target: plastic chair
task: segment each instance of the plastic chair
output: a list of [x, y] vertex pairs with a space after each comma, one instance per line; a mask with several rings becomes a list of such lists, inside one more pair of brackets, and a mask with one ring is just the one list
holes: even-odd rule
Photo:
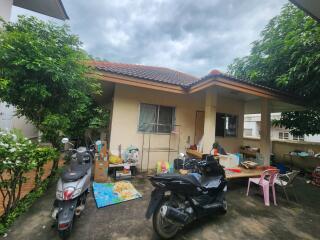
[[298, 202], [298, 200], [295, 192], [293, 183], [296, 178], [300, 172], [301, 171], [294, 170], [291, 172], [289, 172], [285, 174], [279, 174], [275, 182], [276, 185], [282, 188], [285, 194], [287, 201], [289, 201], [289, 198], [286, 190], [290, 187], [292, 188], [293, 194], [295, 198], [296, 202]]
[[261, 174], [260, 178], [249, 178], [248, 182], [247, 195], [248, 196], [249, 194], [250, 184], [253, 183], [258, 185], [262, 187], [264, 197], [264, 201], [266, 206], [270, 206], [269, 193], [269, 189], [271, 186], [273, 194], [274, 205], [277, 205], [276, 201], [276, 197], [274, 185], [276, 179], [279, 172], [279, 170], [277, 169], [268, 169], [270, 170], [266, 170]]

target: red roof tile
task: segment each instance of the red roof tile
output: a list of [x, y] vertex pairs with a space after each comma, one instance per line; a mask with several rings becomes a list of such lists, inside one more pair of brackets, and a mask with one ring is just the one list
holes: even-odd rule
[[181, 86], [185, 87], [199, 80], [200, 79], [191, 75], [174, 70], [168, 68], [160, 67], [146, 66], [142, 65], [130, 64], [117, 63], [107, 62], [93, 61], [91, 64], [98, 70], [111, 73], [117, 74], [149, 80], [159, 82], [167, 83]]
[[158, 82], [166, 83], [180, 86], [187, 89], [195, 85], [210, 79], [214, 79], [222, 77], [231, 81], [240, 83], [279, 93], [287, 95], [287, 94], [291, 94], [285, 91], [272, 88], [262, 85], [256, 83], [249, 80], [236, 78], [228, 74], [223, 73], [215, 69], [205, 76], [201, 78], [198, 78], [191, 75], [167, 68], [141, 65], [133, 64], [129, 64], [117, 63], [102, 61], [90, 61], [90, 65], [94, 67], [98, 70], [110, 73], [132, 77], [140, 79], [148, 80]]

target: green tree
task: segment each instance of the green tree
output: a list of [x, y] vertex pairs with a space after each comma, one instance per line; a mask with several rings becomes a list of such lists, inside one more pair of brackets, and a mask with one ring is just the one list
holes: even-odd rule
[[228, 68], [229, 73], [237, 77], [251, 80], [260, 84], [291, 92], [305, 100], [302, 104], [309, 106], [311, 110], [300, 112], [294, 112], [282, 113], [281, 119], [274, 123], [287, 128], [295, 135], [312, 134], [316, 134], [320, 133], [320, 125], [318, 124], [320, 117], [320, 99], [319, 95], [320, 89], [320, 24], [290, 3], [283, 7], [281, 14], [271, 19], [260, 35], [260, 39], [254, 42], [250, 55], [242, 58], [237, 58]]
[[88, 77], [88, 73], [92, 70], [86, 63], [89, 59], [87, 54], [81, 49], [81, 43], [77, 36], [70, 34], [69, 28], [65, 25], [61, 26], [51, 23], [44, 22], [34, 17], [29, 17], [19, 16], [17, 23], [4, 23], [3, 29], [0, 33], [0, 99], [16, 107], [18, 115], [27, 117], [43, 134], [44, 139], [50, 141], [57, 149], [60, 145], [61, 135], [82, 136], [86, 128], [88, 128], [93, 120], [96, 121], [92, 116], [99, 115], [101, 110], [95, 102], [93, 96], [100, 93], [101, 89], [97, 80]]

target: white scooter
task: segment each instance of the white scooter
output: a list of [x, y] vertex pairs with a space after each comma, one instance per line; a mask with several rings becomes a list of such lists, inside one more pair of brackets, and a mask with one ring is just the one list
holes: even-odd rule
[[[60, 177], [57, 184], [56, 195], [56, 199], [53, 207], [52, 216], [57, 222], [57, 227], [59, 235], [62, 239], [68, 238], [71, 232], [74, 219], [74, 216], [79, 216], [85, 207], [86, 199], [87, 195], [90, 190], [90, 184], [92, 167], [92, 163], [94, 156], [94, 145], [89, 149], [85, 147], [80, 147], [76, 149], [71, 149], [68, 151], [72, 151], [71, 162], [69, 166], [64, 170]], [[68, 138], [63, 138], [61, 142], [65, 144], [67, 143], [71, 144]]]

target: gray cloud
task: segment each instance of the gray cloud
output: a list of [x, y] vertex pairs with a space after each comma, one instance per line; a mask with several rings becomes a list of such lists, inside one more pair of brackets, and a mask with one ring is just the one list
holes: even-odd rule
[[[71, 20], [67, 22], [71, 27], [72, 32], [79, 35], [85, 49], [91, 55], [112, 61], [118, 62], [142, 64], [168, 67], [189, 73], [199, 77], [206, 74], [212, 69], [219, 69], [224, 71], [234, 58], [247, 55], [250, 50], [250, 43], [259, 38], [259, 33], [271, 18], [279, 13], [286, 0], [270, 0], [266, 1], [256, 0], [204, 0], [200, 1], [190, 0], [135, 0], [109, 1], [93, 0], [89, 1], [81, 0], [62, 0]], [[17, 8], [13, 15], [13, 19], [19, 14], [26, 12]]]

